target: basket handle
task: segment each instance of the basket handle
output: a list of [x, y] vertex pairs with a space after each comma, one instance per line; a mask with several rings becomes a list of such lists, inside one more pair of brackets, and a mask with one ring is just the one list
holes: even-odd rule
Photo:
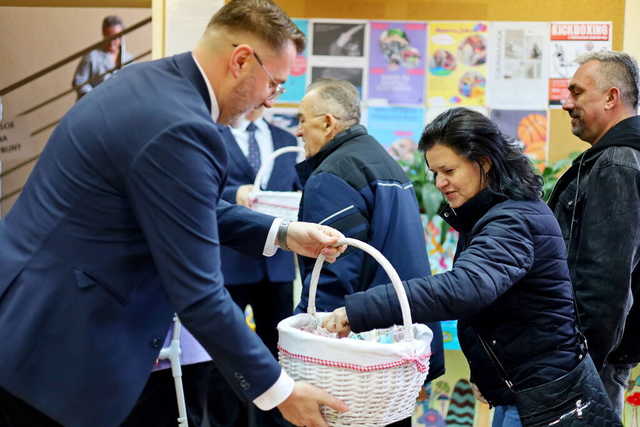
[[[345, 238], [345, 244], [352, 246], [357, 247], [370, 255], [380, 264], [387, 274], [391, 281], [400, 303], [404, 327], [406, 332], [405, 337], [405, 341], [413, 340], [412, 320], [407, 296], [400, 278], [390, 262], [386, 259], [382, 253], [372, 246], [359, 240], [351, 238]], [[325, 255], [319, 255], [315, 263], [312, 273], [310, 283], [308, 307], [307, 312], [315, 317], [316, 314], [316, 308], [315, 304], [317, 287], [321, 270], [325, 259]]]
[[260, 190], [259, 184], [262, 180], [266, 170], [266, 165], [271, 165], [275, 160], [279, 156], [286, 153], [295, 152], [304, 153], [304, 148], [297, 146], [287, 146], [276, 150], [272, 152], [270, 156], [269, 155], [265, 162], [263, 162], [257, 173], [253, 184], [254, 188], [253, 194]]

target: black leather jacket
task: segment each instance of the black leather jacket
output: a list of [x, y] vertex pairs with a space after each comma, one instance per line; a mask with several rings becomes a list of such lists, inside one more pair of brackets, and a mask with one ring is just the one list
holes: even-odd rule
[[568, 250], [568, 262], [575, 291], [581, 325], [586, 336], [589, 350], [597, 369], [601, 369], [605, 361], [613, 363], [635, 363], [640, 361], [640, 335], [637, 328], [640, 323], [640, 272], [637, 264], [640, 259], [640, 116], [635, 116], [622, 121], [612, 128], [595, 144], [575, 160], [569, 170], [560, 178], [550, 198], [549, 205], [559, 221]]

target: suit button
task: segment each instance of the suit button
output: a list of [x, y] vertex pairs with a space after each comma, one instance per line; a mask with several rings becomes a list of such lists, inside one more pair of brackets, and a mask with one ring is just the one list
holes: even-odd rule
[[151, 347], [155, 349], [157, 349], [161, 348], [163, 342], [162, 341], [160, 338], [153, 338], [151, 342]]

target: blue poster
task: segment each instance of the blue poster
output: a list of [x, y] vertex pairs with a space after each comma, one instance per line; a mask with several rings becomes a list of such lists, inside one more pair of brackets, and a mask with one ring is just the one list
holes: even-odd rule
[[457, 327], [457, 320], [450, 320], [448, 321], [442, 321], [441, 324], [443, 334], [444, 350], [461, 350], [459, 340], [458, 342]]
[[396, 160], [412, 160], [413, 154], [417, 149], [417, 144], [424, 129], [425, 123], [425, 109], [421, 107], [368, 107], [368, 111], [367, 126], [370, 134], [379, 141]]
[[[296, 57], [293, 67], [291, 68], [291, 72], [284, 86], [285, 90], [284, 94], [279, 97], [277, 101], [281, 103], [298, 103], [302, 100], [307, 84], [306, 79], [308, 64], [308, 47], [303, 52]], [[308, 20], [304, 19], [293, 19], [293, 21], [304, 34], [308, 37]]]

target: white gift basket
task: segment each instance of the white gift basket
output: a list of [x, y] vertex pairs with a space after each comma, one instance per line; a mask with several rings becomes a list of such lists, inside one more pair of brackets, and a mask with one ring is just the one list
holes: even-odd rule
[[275, 150], [258, 171], [254, 183], [254, 190], [251, 195], [252, 203], [251, 208], [259, 212], [274, 216], [288, 219], [292, 221], [297, 221], [298, 217], [298, 211], [302, 193], [299, 191], [265, 191], [261, 190], [261, 185], [266, 168], [266, 165], [270, 165], [274, 163], [275, 159], [282, 154], [294, 152], [303, 153], [305, 149], [295, 146], [290, 146]]
[[[316, 334], [300, 329], [311, 324], [318, 328], [321, 322], [329, 313], [316, 313], [315, 304], [316, 291], [324, 256], [320, 255], [315, 263], [310, 283], [308, 311], [282, 320], [278, 325], [279, 337], [279, 357], [281, 365], [293, 379], [305, 381], [320, 387], [347, 404], [349, 411], [341, 414], [327, 407], [322, 408], [323, 415], [330, 426], [369, 427], [383, 426], [410, 417], [414, 411], [416, 399], [428, 372], [432, 331], [425, 325], [412, 323], [407, 297], [398, 275], [387, 259], [373, 247], [356, 239], [346, 238], [347, 244], [362, 249], [379, 262], [391, 280], [400, 302], [403, 320], [399, 338], [389, 343], [347, 338], [340, 339]], [[380, 336], [395, 330], [397, 338], [398, 327], [361, 334], [371, 337]]]

